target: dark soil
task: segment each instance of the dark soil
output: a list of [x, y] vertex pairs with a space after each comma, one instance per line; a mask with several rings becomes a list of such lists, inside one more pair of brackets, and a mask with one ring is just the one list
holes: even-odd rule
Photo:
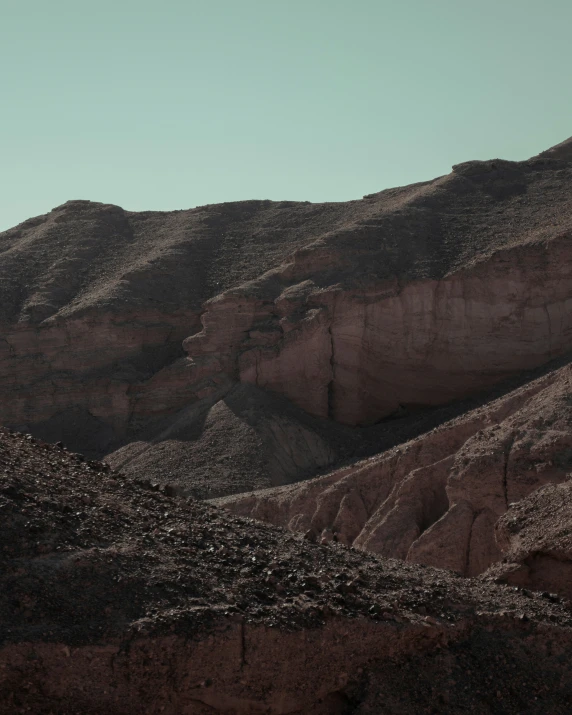
[[[538, 628], [548, 628], [563, 654], [572, 635], [572, 614], [567, 603], [555, 595], [461, 578], [447, 572], [380, 558], [334, 544], [324, 546], [248, 519], [236, 518], [205, 503], [171, 497], [145, 483], [135, 483], [101, 463], [88, 461], [59, 447], [0, 429], [0, 526], [3, 546], [0, 552], [0, 641], [4, 647], [21, 643], [66, 644], [71, 647], [115, 643], [175, 634], [202, 639], [223, 619], [290, 632], [319, 629], [344, 619], [387, 623], [400, 630], [426, 625], [430, 629], [459, 629], [459, 637], [471, 622], [472, 632], [444, 651], [414, 655], [394, 662], [386, 659], [355, 672], [345, 691], [316, 712], [380, 713], [419, 712], [564, 713], [571, 690], [563, 676], [567, 671], [552, 653], [545, 667], [536, 668]], [[0, 689], [11, 706], [1, 712], [53, 712], [51, 701], [40, 695], [43, 686], [26, 687], [27, 680], [39, 677], [34, 661], [29, 661], [30, 674], [20, 668]], [[73, 698], [60, 713], [121, 712], [115, 709], [72, 708]]]
[[170, 497], [143, 484], [134, 484], [100, 463], [86, 461], [55, 446], [35, 442], [32, 437], [0, 431], [0, 504], [3, 530], [1, 612], [3, 640], [67, 638], [74, 642], [97, 641], [122, 632], [140, 621], [147, 627], [158, 627], [192, 608], [206, 615], [214, 608], [243, 613], [247, 618], [290, 629], [320, 623], [331, 612], [380, 618], [383, 611], [411, 620], [429, 615], [455, 620], [479, 609], [517, 619], [527, 618], [572, 626], [572, 616], [557, 598], [548, 599], [538, 594], [523, 595], [518, 589], [480, 583], [436, 570], [381, 559], [337, 545], [322, 546], [251, 520], [237, 518], [204, 503]]

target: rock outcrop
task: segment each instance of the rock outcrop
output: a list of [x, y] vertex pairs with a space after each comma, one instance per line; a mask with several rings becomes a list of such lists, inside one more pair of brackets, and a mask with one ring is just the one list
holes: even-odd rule
[[[426, 184], [370, 199], [369, 215], [298, 250], [290, 263], [243, 286], [228, 291], [206, 303], [202, 331], [182, 343], [202, 377], [230, 376], [285, 395], [308, 412], [348, 424], [370, 424], [404, 406], [441, 404], [485, 388], [512, 373], [539, 365], [572, 348], [569, 192], [560, 182], [572, 180], [568, 163], [539, 159], [521, 164], [474, 162], [456, 167], [451, 175]], [[534, 213], [549, 200], [545, 190], [554, 196], [549, 223]]]
[[198, 365], [207, 360], [223, 373], [238, 374], [240, 380], [287, 395], [290, 400], [312, 414], [349, 424], [369, 424], [405, 406], [442, 404], [490, 386], [509, 374], [541, 364], [572, 348], [572, 272], [570, 261], [571, 240], [567, 233], [551, 241], [499, 251], [483, 263], [438, 280], [415, 281], [400, 287], [397, 280], [381, 281], [378, 285], [351, 291], [340, 288], [319, 289], [308, 279], [283, 290], [271, 305], [232, 291], [207, 304], [203, 332], [184, 341], [183, 347]]
[[[342, 208], [258, 201], [221, 205], [168, 213], [152, 212], [132, 213], [115, 206], [73, 200], [47, 214], [28, 221], [0, 235], [0, 423], [26, 429], [49, 439], [64, 439], [72, 448], [100, 456], [128, 440], [148, 416], [145, 405], [151, 404], [150, 415], [171, 415], [204, 396], [204, 387], [189, 379], [188, 371], [177, 372], [177, 360], [183, 356], [182, 340], [199, 329], [203, 301], [236, 284], [256, 277], [260, 272], [281, 263], [298, 246], [303, 245], [312, 226], [335, 226]], [[159, 371], [174, 364], [176, 369], [163, 370], [160, 380], [154, 379]]]
[[495, 534], [496, 524], [512, 504], [521, 502], [542, 486], [562, 482], [572, 467], [572, 367], [567, 365], [525, 385], [488, 404], [408, 442], [362, 462], [300, 484], [220, 499], [216, 502], [237, 514], [253, 517], [303, 533], [318, 540], [334, 535], [343, 543], [387, 556], [449, 569], [467, 576], [479, 576], [502, 556]]
[[568, 664], [572, 655], [571, 614], [558, 599], [523, 593], [519, 589], [455, 577], [447, 572], [385, 560], [334, 545], [318, 546], [275, 528], [230, 516], [203, 503], [169, 497], [64, 450], [0, 429], [0, 535], [0, 713], [161, 713], [296, 714], [440, 712], [568, 712], [572, 686]]

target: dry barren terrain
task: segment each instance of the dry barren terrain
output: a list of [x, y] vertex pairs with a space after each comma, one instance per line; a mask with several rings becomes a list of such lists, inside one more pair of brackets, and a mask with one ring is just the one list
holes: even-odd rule
[[387, 190], [345, 203], [246, 201], [173, 212], [134, 212], [87, 201], [71, 201], [0, 235], [0, 713], [185, 714], [260, 714], [569, 713], [572, 709], [572, 238], [572, 139], [528, 160], [465, 162], [437, 180]]

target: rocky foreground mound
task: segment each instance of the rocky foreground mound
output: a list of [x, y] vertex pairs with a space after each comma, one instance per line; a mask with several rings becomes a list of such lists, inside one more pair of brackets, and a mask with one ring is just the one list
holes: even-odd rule
[[[133, 213], [114, 206], [75, 200], [0, 234], [0, 422], [99, 457], [122, 450], [111, 459], [126, 471], [161, 471], [169, 457], [168, 479], [177, 480], [192, 494], [212, 496], [296, 481], [360, 454], [361, 428], [410, 409], [442, 404], [483, 391], [508, 375], [538, 366], [572, 349], [571, 266], [572, 164], [568, 142], [524, 162], [493, 161], [460, 163], [449, 175], [427, 182], [385, 191], [342, 204], [253, 201], [201, 207], [190, 211]], [[214, 449], [196, 471], [183, 467], [214, 444], [221, 445], [227, 464], [219, 463]]]
[[0, 430], [1, 587], [0, 592], [0, 713], [255, 713], [294, 714], [440, 712], [507, 713], [569, 713], [572, 694], [572, 615], [557, 596], [460, 578], [450, 573], [365, 554], [337, 544], [317, 545], [280, 529], [235, 517], [204, 503], [172, 498], [143, 484], [134, 483], [109, 468], [29, 437]]

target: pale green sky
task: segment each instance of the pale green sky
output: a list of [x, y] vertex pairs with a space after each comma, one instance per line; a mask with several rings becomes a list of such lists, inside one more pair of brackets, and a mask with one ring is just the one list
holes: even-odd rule
[[566, 0], [109, 0], [0, 0], [0, 230], [76, 197], [115, 203], [131, 210], [189, 208], [200, 204], [254, 198], [338, 201], [447, 173], [453, 163], [475, 158], [524, 159], [572, 135], [572, 1]]

